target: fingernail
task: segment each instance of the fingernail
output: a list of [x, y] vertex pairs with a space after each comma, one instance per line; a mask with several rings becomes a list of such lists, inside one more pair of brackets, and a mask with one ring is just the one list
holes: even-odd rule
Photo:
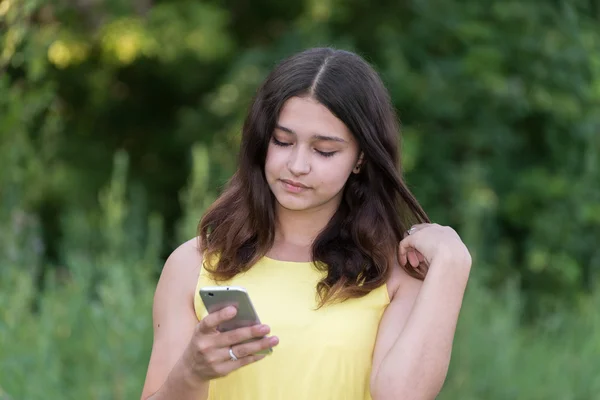
[[279, 342], [279, 341], [278, 337], [274, 336], [269, 339], [269, 344], [275, 346], [273, 345], [277, 345]]
[[230, 317], [235, 315], [236, 311], [237, 310], [233, 307], [228, 307], [226, 311], [225, 310], [226, 317]]
[[265, 334], [263, 333], [268, 333], [269, 331], [269, 326], [265, 325], [263, 325], [259, 328], [259, 332]]

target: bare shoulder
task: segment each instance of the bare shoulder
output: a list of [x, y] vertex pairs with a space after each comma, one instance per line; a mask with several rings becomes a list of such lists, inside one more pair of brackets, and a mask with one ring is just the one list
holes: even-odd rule
[[199, 246], [199, 238], [193, 238], [181, 244], [181, 245], [174, 250], [168, 258], [163, 269], [163, 273], [168, 272], [172, 269], [175, 269], [183, 273], [188, 272], [199, 272], [202, 259], [202, 257]]
[[202, 256], [200, 251], [198, 238], [193, 238], [183, 243], [170, 254], [165, 263], [158, 283], [155, 296], [160, 295], [166, 292], [172, 293], [175, 289], [178, 293], [185, 293], [191, 297], [190, 301], [193, 301], [193, 296], [195, 284], [189, 284], [192, 282], [196, 283], [202, 262]]
[[411, 297], [418, 293], [423, 283], [424, 282], [409, 275], [397, 262], [392, 266], [392, 270], [388, 279], [387, 284], [389, 296], [392, 302], [397, 297], [404, 297], [408, 296]]
[[194, 238], [182, 244], [175, 250], [171, 254], [166, 261], [155, 291], [153, 310], [153, 324], [154, 336], [153, 345], [142, 395], [144, 399], [154, 393], [162, 386], [171, 370], [183, 353], [191, 337], [198, 321], [194, 310], [193, 299], [195, 288], [202, 262], [198, 239]]

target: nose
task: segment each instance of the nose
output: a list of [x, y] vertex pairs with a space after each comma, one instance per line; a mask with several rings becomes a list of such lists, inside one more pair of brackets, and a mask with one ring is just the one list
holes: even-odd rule
[[310, 163], [309, 161], [310, 155], [307, 154], [298, 147], [296, 147], [290, 154], [288, 161], [287, 166], [291, 173], [296, 176], [308, 174], [310, 171]]

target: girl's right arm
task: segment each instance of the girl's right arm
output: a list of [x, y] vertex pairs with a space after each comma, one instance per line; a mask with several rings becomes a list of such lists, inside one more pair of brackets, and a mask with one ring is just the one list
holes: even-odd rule
[[[253, 354], [276, 345], [279, 340], [275, 337], [269, 337], [243, 344], [238, 344], [254, 338], [261, 338], [269, 332], [269, 326], [259, 325], [238, 329], [221, 334], [215, 329], [221, 323], [234, 317], [236, 310], [232, 306], [210, 314], [198, 322], [193, 305], [194, 293], [202, 260], [196, 245], [196, 239], [192, 239], [176, 249], [166, 262], [155, 293], [153, 312], [154, 341], [145, 383], [141, 396], [142, 400], [176, 399], [181, 400], [207, 400], [209, 383], [211, 379], [224, 376], [239, 368], [264, 358], [264, 356]], [[238, 358], [237, 362], [230, 360], [229, 351], [230, 346], [234, 346], [234, 352]]]
[[141, 398], [146, 399], [176, 398], [185, 399], [203, 399], [207, 398], [208, 383], [202, 384], [193, 379], [186, 365], [184, 353], [192, 337], [195, 327], [198, 322], [193, 306], [194, 291], [200, 270], [202, 259], [197, 247], [197, 240], [193, 239], [178, 247], [169, 257], [165, 264], [155, 291], [153, 311], [153, 321], [154, 339], [145, 382]]

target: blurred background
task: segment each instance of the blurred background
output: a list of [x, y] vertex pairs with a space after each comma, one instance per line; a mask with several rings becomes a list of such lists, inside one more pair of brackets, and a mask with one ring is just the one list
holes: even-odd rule
[[333, 46], [357, 52], [376, 67], [390, 91], [402, 122], [403, 165], [409, 185], [433, 220], [456, 228], [473, 253], [474, 267], [459, 323], [449, 375], [440, 399], [600, 399], [600, 77], [600, 0], [403, 0], [297, 0], [154, 1], [150, 0], [0, 0], [0, 399], [139, 399], [151, 347], [151, 311], [154, 289], [166, 256], [180, 243], [194, 236], [197, 222], [234, 170], [241, 125], [254, 90], [278, 60], [311, 46]]

